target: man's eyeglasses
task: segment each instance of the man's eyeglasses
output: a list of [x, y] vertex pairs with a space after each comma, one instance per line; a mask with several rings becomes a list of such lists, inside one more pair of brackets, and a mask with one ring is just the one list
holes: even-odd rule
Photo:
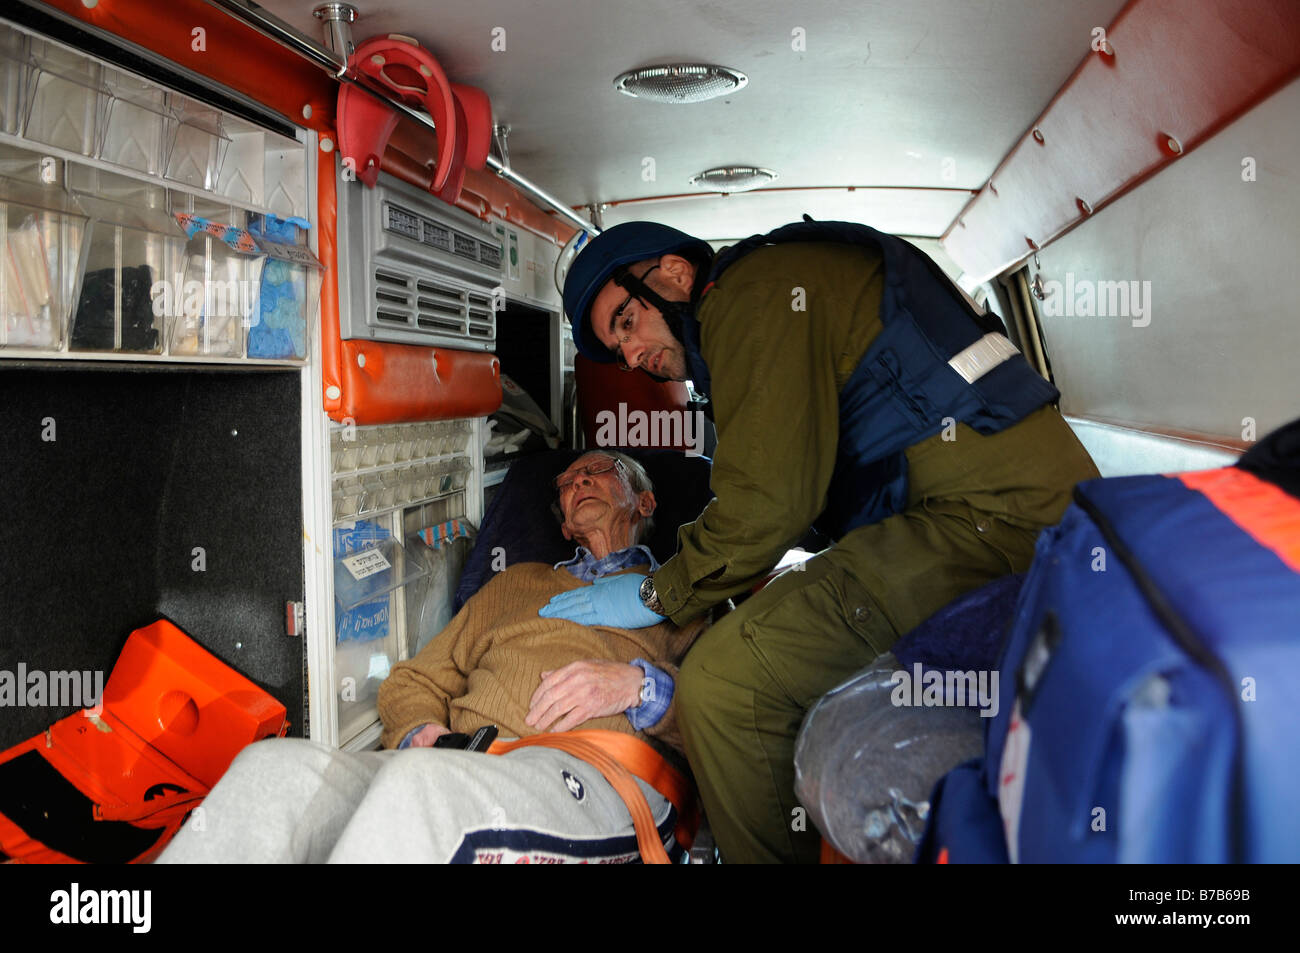
[[626, 363], [622, 351], [622, 345], [630, 342], [630, 334], [626, 335], [620, 325], [623, 319], [624, 311], [635, 297], [644, 306], [644, 302], [636, 292], [635, 286], [626, 279], [632, 279], [642, 287], [645, 278], [661, 266], [657, 263], [637, 278], [624, 266], [615, 272], [613, 281], [620, 286], [628, 289], [629, 293], [613, 314], [611, 321], [618, 343], [610, 349], [620, 370], [629, 371], [634, 369]]
[[[622, 337], [617, 345], [611, 350], [621, 371], [631, 371], [632, 369], [623, 358], [622, 345], [630, 340], [630, 335]], [[633, 295], [629, 294], [623, 301], [613, 314], [613, 321], [617, 333], [622, 334], [622, 329], [618, 327], [623, 318], [624, 311], [633, 299]]]
[[555, 478], [554, 483], [555, 490], [559, 493], [571, 486], [580, 474], [591, 476], [609, 472], [618, 468], [620, 473], [624, 472], [624, 464], [616, 458], [605, 457], [600, 460], [579, 468], [566, 471]]

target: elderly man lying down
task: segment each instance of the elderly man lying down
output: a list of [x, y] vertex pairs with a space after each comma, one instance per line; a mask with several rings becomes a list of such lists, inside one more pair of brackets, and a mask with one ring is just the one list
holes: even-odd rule
[[[432, 746], [442, 736], [497, 725], [504, 737], [595, 728], [607, 754], [636, 773], [647, 774], [646, 764], [665, 765], [644, 743], [679, 749], [672, 699], [676, 668], [701, 626], [680, 629], [669, 623], [641, 629], [589, 626], [537, 615], [552, 596], [657, 563], [641, 540], [657, 504], [648, 477], [639, 463], [614, 451], [584, 454], [555, 479], [564, 537], [579, 543], [574, 558], [554, 566], [533, 562], [514, 565], [490, 580], [414, 659], [397, 664], [378, 694], [384, 745], [394, 751], [345, 753], [299, 739], [267, 740], [245, 748], [158, 862], [264, 861], [618, 862], [638, 859], [638, 844], [631, 819], [636, 793], [626, 802], [608, 780], [590, 752], [581, 757], [555, 748], [526, 746], [500, 756]], [[666, 797], [644, 780], [624, 775], [621, 785], [639, 787], [651, 814], [642, 827], [672, 852], [677, 812]]]

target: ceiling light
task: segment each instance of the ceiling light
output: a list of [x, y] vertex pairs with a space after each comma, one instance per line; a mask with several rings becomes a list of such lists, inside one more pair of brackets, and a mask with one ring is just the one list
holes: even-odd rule
[[668, 103], [686, 103], [701, 102], [735, 92], [748, 84], [748, 77], [739, 71], [721, 66], [705, 64], [667, 64], [639, 69], [623, 73], [614, 82], [615, 88], [629, 96], [650, 101]]
[[750, 190], [767, 184], [778, 177], [776, 172], [768, 169], [744, 166], [733, 166], [709, 169], [692, 177], [689, 183], [698, 188], [712, 191], [735, 192]]

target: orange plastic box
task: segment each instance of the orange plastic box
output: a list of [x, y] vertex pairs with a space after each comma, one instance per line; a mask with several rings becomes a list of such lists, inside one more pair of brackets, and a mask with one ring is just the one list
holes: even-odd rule
[[0, 858], [30, 862], [143, 862], [155, 858], [245, 745], [267, 737], [284, 735], [288, 729], [285, 706], [199, 646], [170, 622], [162, 620], [131, 633], [105, 686], [100, 706], [65, 717], [39, 735], [0, 754]]

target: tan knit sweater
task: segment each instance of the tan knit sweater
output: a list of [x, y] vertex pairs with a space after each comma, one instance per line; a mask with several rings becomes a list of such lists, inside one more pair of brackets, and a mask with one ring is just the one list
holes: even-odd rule
[[[638, 630], [582, 625], [567, 620], [538, 617], [538, 611], [553, 595], [587, 585], [562, 568], [558, 570], [537, 562], [512, 566], [489, 581], [415, 658], [396, 664], [379, 690], [378, 707], [384, 726], [381, 744], [392, 749], [415, 727], [435, 722], [468, 734], [489, 723], [499, 727], [502, 737], [523, 737], [537, 732], [524, 721], [543, 671], [554, 670], [577, 660], [596, 659], [630, 662], [640, 656], [676, 678], [677, 668], [689, 645], [704, 627], [703, 619], [682, 629], [668, 622]], [[645, 733], [680, 750], [681, 741], [675, 724], [675, 702], [661, 721]], [[623, 713], [584, 722], [577, 728], [614, 730], [645, 737], [634, 730]]]

